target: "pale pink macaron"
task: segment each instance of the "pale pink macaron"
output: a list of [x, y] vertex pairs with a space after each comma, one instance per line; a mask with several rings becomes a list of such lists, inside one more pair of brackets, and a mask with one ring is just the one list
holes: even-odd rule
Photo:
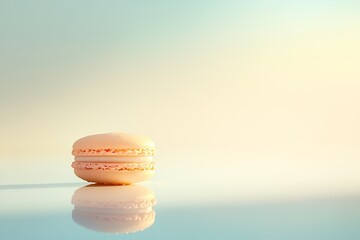
[[76, 141], [73, 145], [72, 153], [75, 157], [75, 160], [72, 164], [75, 174], [80, 178], [90, 182], [94, 182], [104, 184], [130, 184], [145, 181], [149, 179], [154, 175], [155, 167], [153, 159], [155, 152], [155, 146], [153, 141], [147, 137], [126, 133], [106, 133], [87, 136]]

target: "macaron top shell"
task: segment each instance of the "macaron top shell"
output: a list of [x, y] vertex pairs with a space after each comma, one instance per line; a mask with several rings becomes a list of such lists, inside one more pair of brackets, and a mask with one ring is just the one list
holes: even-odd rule
[[75, 156], [88, 156], [101, 155], [124, 156], [153, 156], [155, 149], [155, 145], [153, 141], [148, 137], [142, 136], [126, 133], [106, 133], [104, 134], [99, 134], [87, 136], [80, 139], [76, 141], [73, 145], [73, 149], [72, 154]]

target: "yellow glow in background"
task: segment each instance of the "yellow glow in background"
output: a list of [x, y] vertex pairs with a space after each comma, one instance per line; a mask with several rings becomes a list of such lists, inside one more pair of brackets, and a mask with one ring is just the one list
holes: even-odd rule
[[210, 183], [236, 185], [241, 193], [253, 196], [283, 194], [298, 196], [305, 192], [317, 193], [339, 191], [354, 191], [360, 187], [360, 125], [360, 70], [360, 29], [359, 4], [354, 1], [243, 1], [181, 1], [176, 3], [164, 1], [76, 1], [78, 3], [30, 1], [21, 4], [9, 1], [0, 5], [0, 64], [0, 163], [1, 171], [0, 184], [35, 182], [77, 181], [71, 171], [71, 145], [77, 139], [86, 135], [105, 132], [119, 131], [143, 134], [152, 137], [157, 145], [158, 172], [155, 180], [162, 182], [176, 181], [206, 186]]

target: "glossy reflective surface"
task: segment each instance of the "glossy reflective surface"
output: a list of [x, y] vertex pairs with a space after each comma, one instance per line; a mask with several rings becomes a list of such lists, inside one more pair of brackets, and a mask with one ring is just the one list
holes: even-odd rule
[[76, 223], [85, 228], [96, 231], [119, 234], [117, 233], [133, 233], [144, 230], [152, 226], [155, 221], [155, 216], [156, 214], [152, 207], [156, 204], [156, 198], [152, 190], [143, 186], [136, 185], [124, 186], [113, 186], [90, 185], [77, 189], [74, 193], [71, 201], [74, 206], [72, 213], [72, 218]]
[[[86, 186], [82, 184], [53, 184], [45, 185], [39, 184], [31, 186], [4, 186], [0, 189], [2, 206], [0, 219], [1, 239], [156, 239], [218, 239], [226, 237], [237, 239], [360, 239], [360, 197], [354, 196], [339, 196], [270, 201], [244, 202], [212, 202], [200, 204], [194, 199], [194, 204], [184, 203], [168, 204], [165, 197], [157, 199], [156, 195], [176, 194], [177, 189], [166, 188], [152, 184], [144, 186], [132, 186], [128, 187], [116, 186]], [[156, 188], [155, 195], [152, 189]]]

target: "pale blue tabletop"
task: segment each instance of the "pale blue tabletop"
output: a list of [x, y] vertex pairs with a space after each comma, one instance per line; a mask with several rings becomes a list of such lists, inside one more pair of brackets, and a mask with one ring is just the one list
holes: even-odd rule
[[[131, 233], [110, 233], [92, 226], [93, 230], [74, 221], [72, 214], [74, 207], [71, 201], [73, 195], [76, 190], [87, 185], [83, 183], [51, 184], [17, 185], [1, 185], [0, 191], [2, 206], [0, 218], [0, 231], [1, 239], [143, 239], [219, 239], [223, 238], [240, 239], [300, 239], [311, 239], [324, 240], [335, 239], [340, 240], [351, 239], [360, 239], [360, 196], [335, 196], [288, 199], [257, 200], [248, 198], [248, 201], [221, 201], [221, 196], [212, 200], [208, 190], [194, 187], [194, 191], [189, 191], [189, 196], [183, 196], [188, 189], [180, 186], [174, 187], [160, 184], [155, 182], [144, 185], [155, 192], [157, 203], [153, 208], [156, 213], [155, 222], [144, 229]], [[179, 201], [173, 201], [176, 197]], [[206, 202], [206, 197], [210, 198]], [[196, 190], [200, 193], [195, 194]]]

